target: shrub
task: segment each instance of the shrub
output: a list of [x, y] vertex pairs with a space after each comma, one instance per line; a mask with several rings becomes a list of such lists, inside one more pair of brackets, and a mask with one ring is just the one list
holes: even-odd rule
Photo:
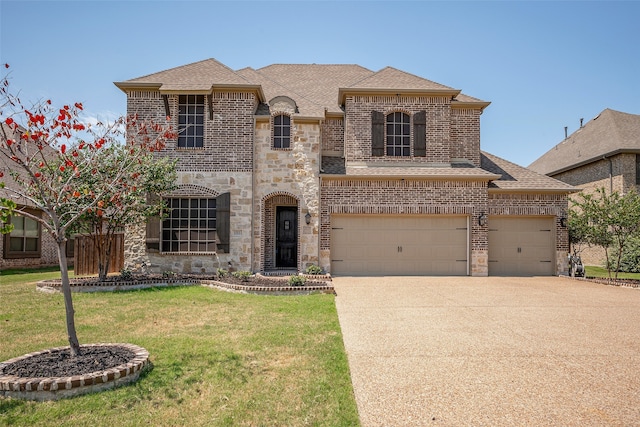
[[217, 271], [217, 276], [222, 278], [223, 277], [227, 277], [229, 273], [228, 270], [222, 268], [218, 268]]
[[132, 280], [133, 278], [133, 273], [131, 270], [127, 269], [122, 269], [120, 273], [120, 275], [121, 279], [126, 280]]
[[170, 270], [169, 270], [162, 272], [162, 277], [168, 279], [174, 278], [176, 275], [176, 273]]
[[244, 282], [248, 281], [252, 274], [248, 271], [236, 271], [232, 273], [232, 275], [233, 277], [241, 280]]
[[[623, 253], [620, 262], [619, 272], [636, 273], [640, 273], [640, 237], [630, 237], [625, 244]], [[615, 269], [615, 262], [611, 261], [610, 269]]]
[[320, 267], [314, 264], [310, 265], [306, 268], [306, 273], [309, 274], [314, 275], [318, 275], [323, 273], [323, 269]]
[[291, 286], [302, 286], [306, 283], [306, 278], [303, 276], [296, 275], [294, 276], [290, 276], [288, 283]]

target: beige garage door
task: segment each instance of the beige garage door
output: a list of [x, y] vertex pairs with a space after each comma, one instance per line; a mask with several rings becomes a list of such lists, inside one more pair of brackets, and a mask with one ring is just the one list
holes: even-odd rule
[[467, 216], [443, 216], [333, 215], [331, 221], [331, 274], [342, 275], [467, 275], [468, 257]]
[[536, 218], [532, 217], [489, 217], [489, 275], [517, 276], [551, 275], [555, 274], [555, 222], [553, 217]]

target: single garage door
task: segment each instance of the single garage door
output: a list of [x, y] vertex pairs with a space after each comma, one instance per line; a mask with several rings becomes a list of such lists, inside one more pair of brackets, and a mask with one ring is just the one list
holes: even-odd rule
[[489, 232], [488, 236], [489, 254], [489, 275], [508, 276], [522, 276], [553, 275], [555, 271], [555, 221], [553, 217], [507, 217], [491, 216], [489, 220]]
[[342, 275], [468, 275], [468, 237], [467, 216], [430, 216], [350, 215], [333, 215], [331, 219], [331, 274]]

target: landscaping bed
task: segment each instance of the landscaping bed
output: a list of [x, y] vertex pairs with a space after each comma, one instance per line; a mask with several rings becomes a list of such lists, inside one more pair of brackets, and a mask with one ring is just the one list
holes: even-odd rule
[[[168, 275], [152, 274], [130, 276], [112, 275], [101, 281], [96, 277], [84, 277], [70, 279], [71, 290], [75, 292], [88, 292], [132, 290], [156, 287], [202, 285], [232, 291], [259, 294], [285, 295], [290, 294], [305, 294], [317, 292], [334, 293], [330, 275], [299, 275], [305, 282], [301, 284], [293, 285], [289, 283], [289, 276], [266, 276], [259, 274], [241, 277], [236, 277], [230, 274], [222, 276], [212, 275], [176, 274]], [[62, 282], [58, 279], [39, 281], [36, 288], [43, 291], [60, 291]]]
[[17, 357], [0, 363], [0, 396], [11, 397], [38, 401], [55, 400], [104, 390], [136, 381], [142, 372], [150, 366], [148, 353], [144, 348], [130, 344], [91, 344], [81, 346], [81, 353], [73, 358], [68, 347], [58, 347]]

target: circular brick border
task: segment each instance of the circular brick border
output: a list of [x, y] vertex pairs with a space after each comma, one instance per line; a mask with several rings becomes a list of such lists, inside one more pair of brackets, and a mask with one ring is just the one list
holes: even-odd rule
[[5, 367], [12, 363], [41, 354], [68, 349], [69, 347], [58, 347], [17, 357], [0, 363], [0, 396], [29, 400], [41, 401], [56, 400], [104, 390], [135, 382], [143, 372], [151, 367], [148, 351], [140, 346], [124, 343], [100, 343], [83, 345], [80, 347], [121, 347], [133, 352], [135, 357], [129, 362], [103, 371], [98, 371], [83, 375], [67, 377], [43, 377], [26, 378], [3, 374]]

